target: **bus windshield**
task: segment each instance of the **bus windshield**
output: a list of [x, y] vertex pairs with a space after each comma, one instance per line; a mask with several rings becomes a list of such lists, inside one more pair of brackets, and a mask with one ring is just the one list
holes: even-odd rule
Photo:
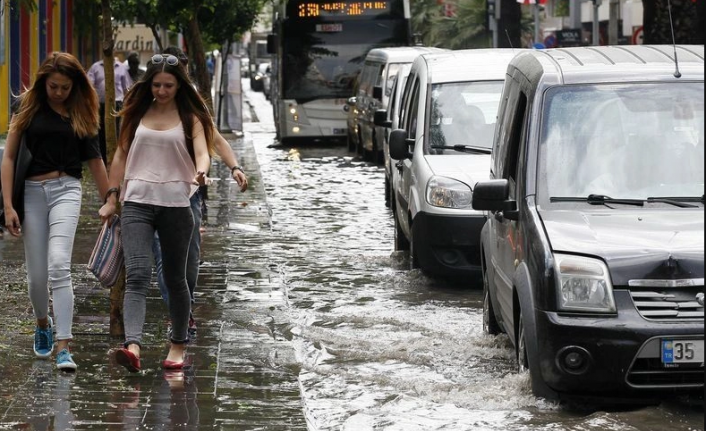
[[[284, 27], [282, 68], [283, 90], [283, 98], [288, 99], [305, 100], [347, 98], [352, 94], [356, 78], [363, 64], [364, 58], [368, 51], [374, 48], [400, 45], [400, 40], [404, 40], [405, 28], [403, 23], [385, 20], [373, 20], [369, 21], [345, 21], [337, 23], [322, 24], [308, 23], [303, 24], [291, 22]], [[294, 33], [299, 37], [287, 37]]]

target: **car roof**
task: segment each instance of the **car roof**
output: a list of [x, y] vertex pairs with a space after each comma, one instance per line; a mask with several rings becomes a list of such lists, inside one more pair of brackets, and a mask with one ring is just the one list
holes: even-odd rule
[[428, 69], [430, 83], [434, 84], [438, 83], [483, 80], [504, 80], [508, 65], [513, 58], [526, 49], [498, 48], [489, 48], [487, 49], [473, 49], [449, 51], [441, 53], [425, 54], [416, 60], [413, 68], [423, 67]]
[[[518, 69], [536, 86], [541, 81], [547, 85], [579, 84], [584, 83], [650, 81], [665, 80], [704, 80], [704, 45], [617, 45], [615, 46], [578, 47], [530, 51], [518, 55], [511, 63], [510, 67]], [[680, 77], [675, 77], [676, 66], [673, 55], [676, 50]]]
[[417, 46], [406, 46], [402, 47], [375, 48], [369, 51], [366, 57], [366, 61], [376, 60], [388, 63], [403, 62], [411, 62], [418, 56], [423, 53], [442, 52], [446, 51], [445, 49], [433, 47]]

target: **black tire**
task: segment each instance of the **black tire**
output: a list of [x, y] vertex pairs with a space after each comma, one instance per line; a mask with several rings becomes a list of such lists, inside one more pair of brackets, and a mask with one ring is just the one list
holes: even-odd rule
[[372, 157], [376, 165], [384, 165], [384, 154], [382, 150], [383, 149], [378, 148], [376, 133], [372, 133], [372, 140], [373, 146], [372, 144], [373, 152]]
[[396, 213], [394, 213], [395, 234], [394, 237], [394, 249], [397, 251], [406, 251], [410, 249], [410, 244], [405, 235], [402, 229], [400, 224]]
[[347, 133], [347, 141], [348, 151], [351, 152], [355, 152], [356, 150], [356, 145], [351, 136], [350, 133]]
[[491, 335], [498, 335], [501, 331], [500, 327], [496, 319], [489, 291], [489, 287], [488, 276], [486, 268], [483, 268], [482, 274], [483, 276], [483, 329], [484, 333]]
[[415, 241], [414, 228], [410, 223], [410, 228], [409, 251], [409, 258], [410, 270], [419, 269], [420, 267], [418, 256], [415, 245]]
[[526, 373], [530, 372], [526, 346], [526, 338], [524, 325], [523, 320], [522, 310], [520, 308], [518, 327], [516, 344], [517, 366], [518, 373]]
[[388, 209], [392, 207], [391, 198], [391, 189], [390, 180], [386, 173], [384, 183], [384, 193], [385, 205]]

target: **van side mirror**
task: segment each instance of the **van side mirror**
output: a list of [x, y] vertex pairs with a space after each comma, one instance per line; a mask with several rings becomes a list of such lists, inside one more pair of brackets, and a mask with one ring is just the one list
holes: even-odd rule
[[509, 182], [505, 179], [498, 179], [475, 183], [472, 194], [472, 208], [478, 210], [483, 210], [492, 212], [503, 211], [505, 218], [516, 220], [517, 208], [516, 202], [509, 199]]
[[373, 98], [379, 101], [382, 101], [382, 95], [383, 95], [381, 86], [374, 86], [373, 91]]
[[383, 109], [380, 109], [375, 111], [373, 121], [374, 121], [374, 125], [380, 127], [389, 128], [393, 125], [391, 121], [387, 119], [387, 111]]
[[397, 160], [411, 159], [412, 155], [410, 152], [410, 145], [414, 145], [414, 140], [407, 138], [407, 132], [403, 129], [396, 129], [391, 132], [389, 138], [389, 146], [390, 158]]
[[267, 34], [267, 53], [270, 54], [276, 54], [277, 50], [278, 40], [277, 41], [277, 36], [273, 34], [269, 34], [268, 36]]

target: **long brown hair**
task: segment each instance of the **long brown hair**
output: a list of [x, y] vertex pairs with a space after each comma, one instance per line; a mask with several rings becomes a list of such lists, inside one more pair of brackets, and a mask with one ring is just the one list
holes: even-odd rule
[[133, 84], [126, 95], [123, 104], [123, 109], [117, 114], [123, 118], [120, 131], [120, 146], [127, 153], [133, 140], [139, 123], [150, 107], [154, 99], [152, 92], [152, 82], [156, 74], [163, 72], [169, 73], [176, 77], [178, 85], [175, 101], [184, 131], [188, 150], [194, 160], [193, 141], [193, 117], [198, 118], [203, 127], [209, 153], [212, 157], [215, 153], [215, 145], [213, 137], [214, 124], [209, 111], [204, 101], [194, 87], [183, 64], [179, 62], [175, 65], [169, 65], [164, 57], [161, 63], [155, 64], [150, 60], [147, 65], [147, 70], [141, 79]]
[[65, 102], [66, 108], [70, 118], [70, 122], [75, 134], [81, 138], [96, 136], [99, 130], [99, 104], [98, 95], [90, 83], [81, 64], [73, 55], [63, 52], [54, 52], [45, 59], [40, 66], [32, 85], [18, 97], [19, 107], [10, 124], [10, 131], [21, 132], [28, 128], [31, 121], [40, 108], [48, 105], [46, 87], [47, 78], [54, 73], [62, 74], [72, 81], [72, 87], [71, 92]]

